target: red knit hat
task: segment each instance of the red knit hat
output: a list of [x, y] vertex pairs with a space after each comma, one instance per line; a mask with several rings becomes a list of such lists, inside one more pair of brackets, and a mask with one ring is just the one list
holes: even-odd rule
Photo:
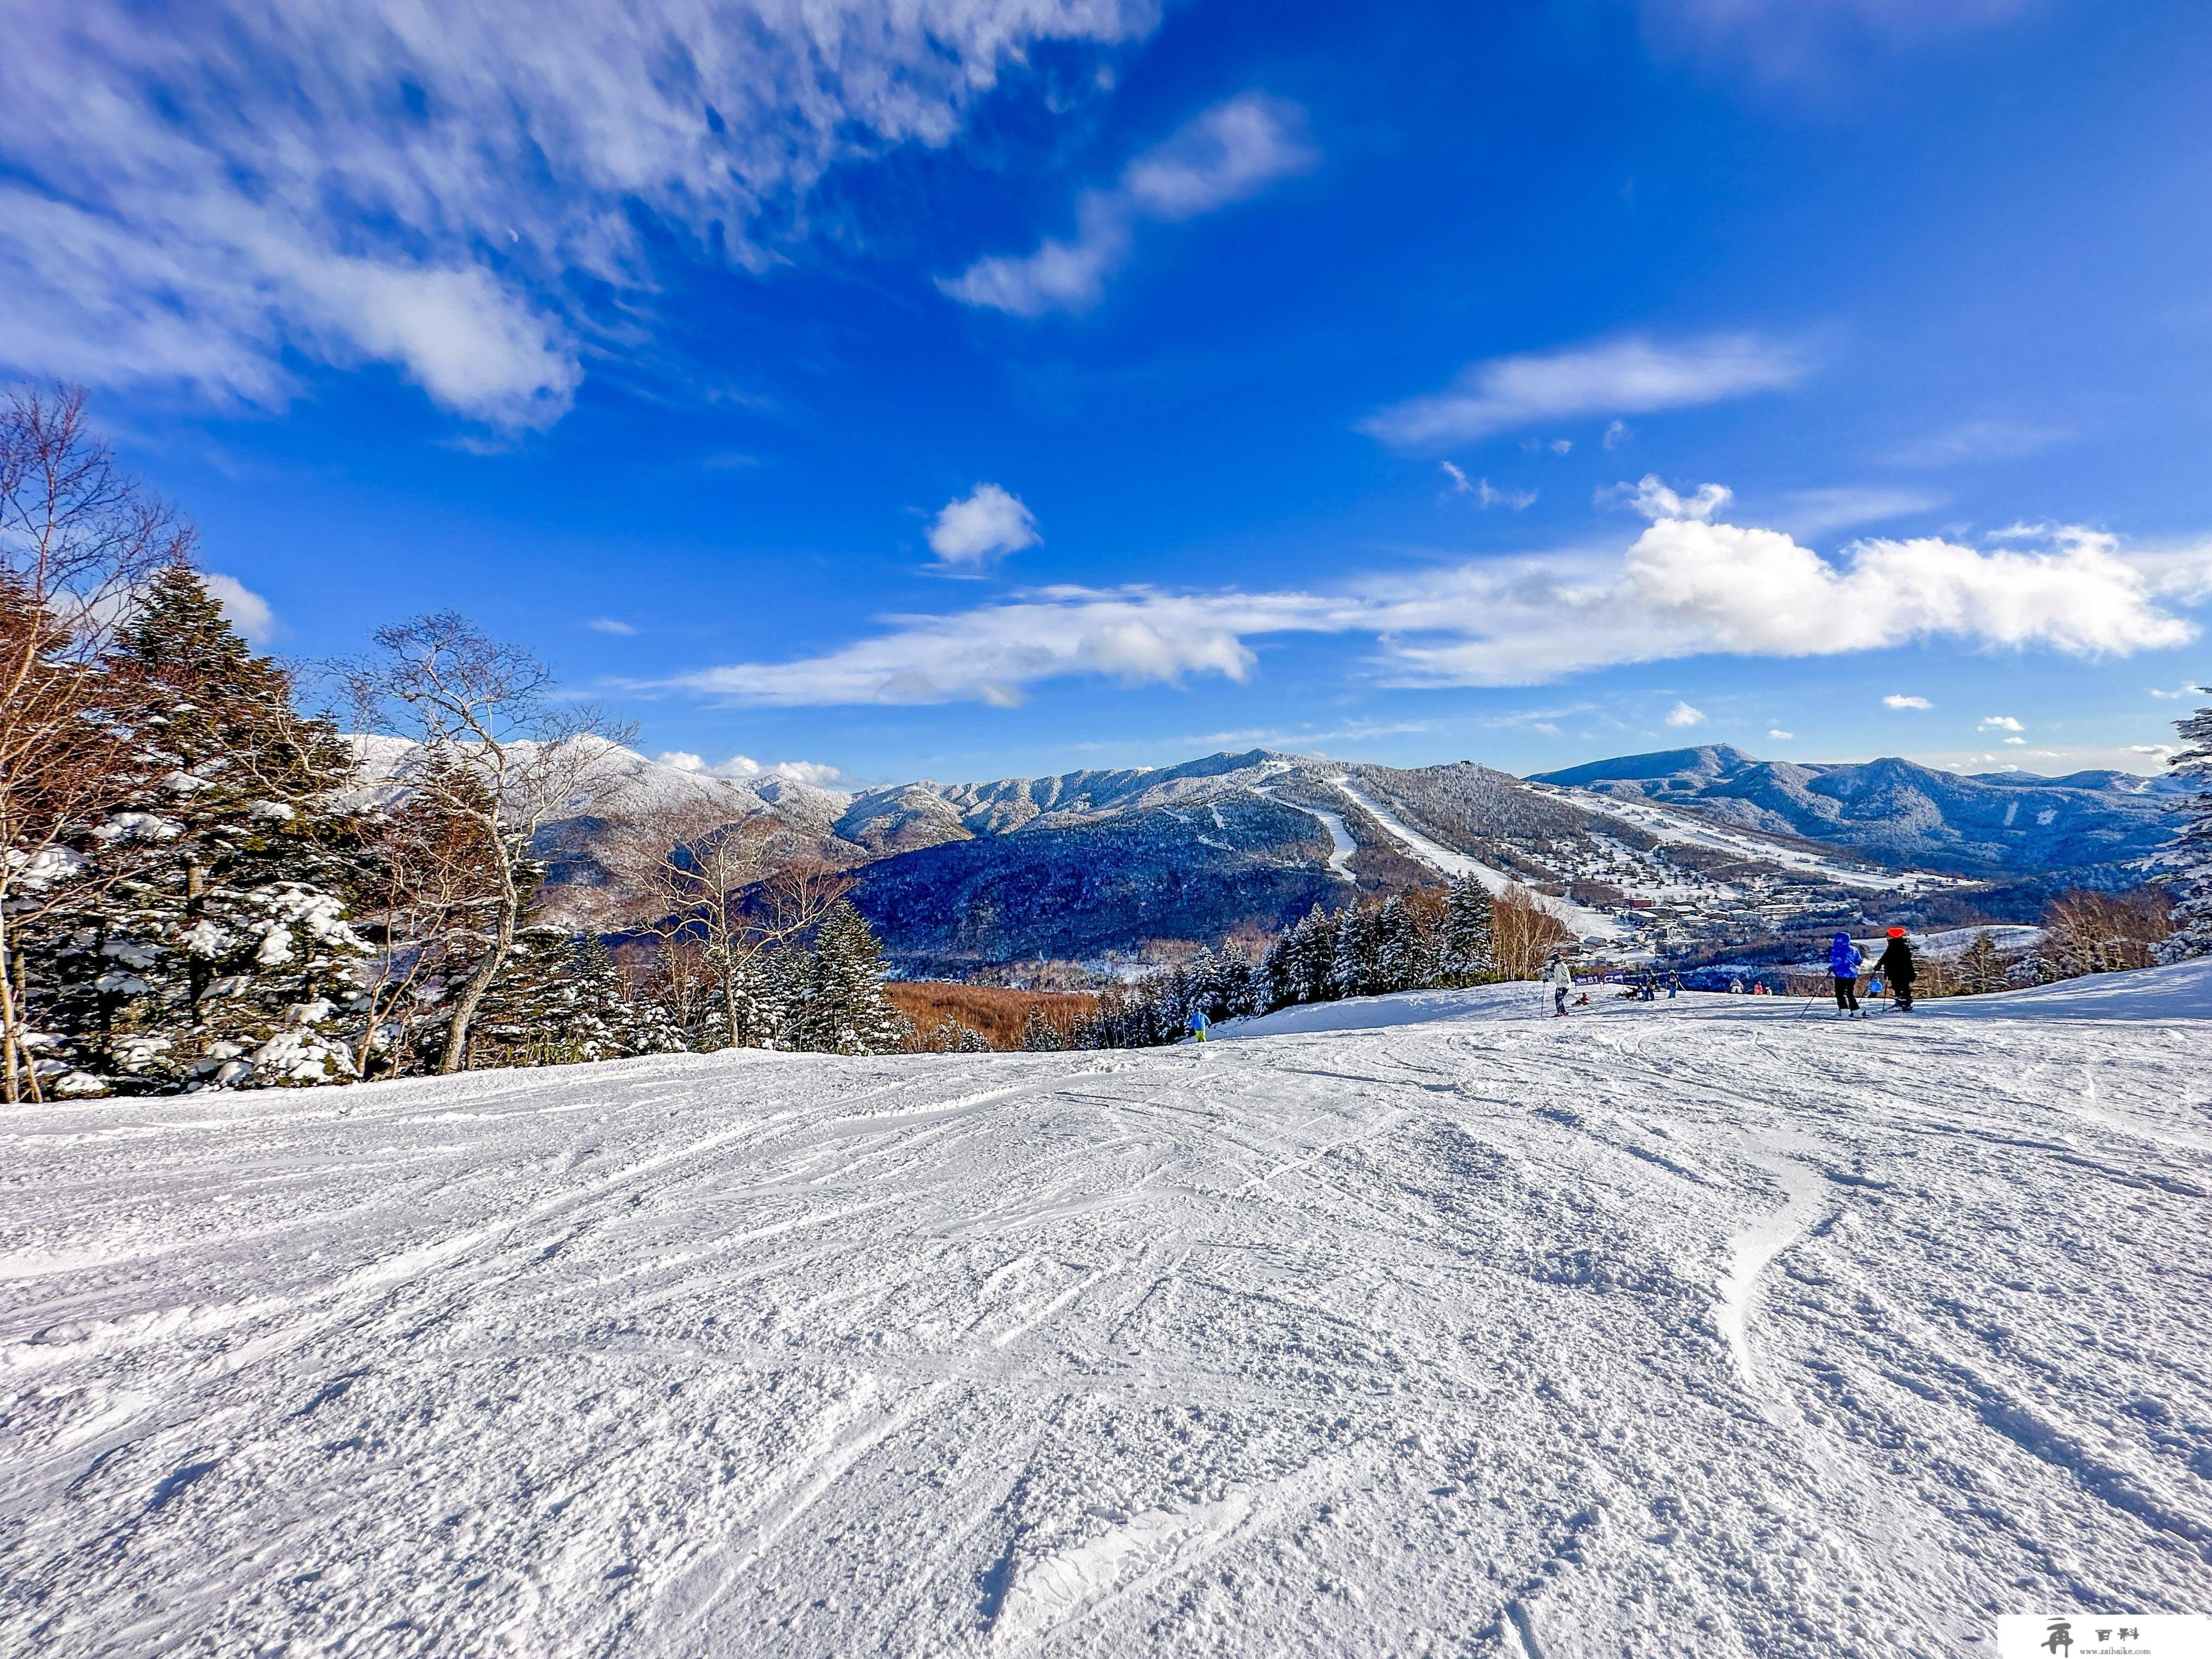
[[1887, 937], [1893, 939], [1900, 939], [1905, 936], [1905, 929], [1900, 927], [1892, 927], [1887, 931]]

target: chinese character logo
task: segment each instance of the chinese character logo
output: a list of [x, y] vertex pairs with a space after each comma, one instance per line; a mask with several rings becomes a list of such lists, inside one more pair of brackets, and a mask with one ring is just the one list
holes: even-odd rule
[[2052, 1620], [2050, 1625], [2045, 1640], [2041, 1644], [2044, 1650], [2063, 1659], [2070, 1653], [2073, 1643], [2069, 1622], [2063, 1620]]

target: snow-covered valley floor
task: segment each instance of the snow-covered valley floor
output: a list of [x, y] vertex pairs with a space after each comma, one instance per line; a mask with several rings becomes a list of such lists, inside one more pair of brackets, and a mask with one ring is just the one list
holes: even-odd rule
[[1994, 1612], [2212, 1608], [2212, 979], [2195, 966], [1849, 1024], [1802, 1017], [1795, 1002], [1711, 996], [1535, 1018], [1528, 987], [1381, 1000], [1274, 1018], [1338, 1026], [1141, 1054], [908, 1057], [702, 1056], [357, 1089], [12, 1109], [0, 1127], [0, 1652], [53, 1654], [1489, 1654], [1534, 1656], [1985, 1654]]

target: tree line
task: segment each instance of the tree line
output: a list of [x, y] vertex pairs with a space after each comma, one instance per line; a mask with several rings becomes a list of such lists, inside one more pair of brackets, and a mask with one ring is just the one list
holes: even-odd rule
[[[557, 925], [545, 914], [541, 832], [550, 822], [619, 804], [629, 735], [594, 711], [560, 701], [542, 664], [448, 613], [381, 629], [366, 655], [331, 667], [353, 732], [303, 708], [293, 671], [249, 648], [196, 572], [191, 529], [125, 474], [88, 424], [81, 393], [17, 391], [0, 408], [0, 1074], [8, 1099], [314, 1084], [750, 1042], [851, 1053], [896, 1047], [901, 1026], [883, 996], [881, 949], [834, 871], [779, 854], [738, 828], [642, 813], [630, 834], [681, 836], [633, 857], [623, 894], [641, 923], [633, 934]], [[645, 970], [615, 960], [631, 938], [658, 944]]]

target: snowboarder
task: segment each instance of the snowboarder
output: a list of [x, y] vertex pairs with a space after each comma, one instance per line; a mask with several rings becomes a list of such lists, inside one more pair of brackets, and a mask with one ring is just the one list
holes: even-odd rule
[[1912, 951], [1904, 927], [1893, 927], [1887, 930], [1887, 945], [1875, 965], [1875, 972], [1885, 977], [1893, 988], [1896, 1008], [1901, 1012], [1912, 1011], [1913, 984], [1917, 974]]
[[1211, 1023], [1203, 1009], [1193, 1008], [1187, 1022], [1188, 1029], [1200, 1043], [1206, 1042]]
[[1571, 969], [1563, 957], [1554, 957], [1547, 963], [1544, 976], [1553, 989], [1556, 1017], [1567, 1017], [1567, 996], [1574, 983]]
[[1863, 1016], [1856, 993], [1856, 982], [1863, 962], [1863, 954], [1845, 933], [1839, 932], [1832, 936], [1829, 958], [1839, 1018]]
[[1679, 975], [1670, 973], [1667, 981], [1667, 995], [1669, 1000], [1674, 1000], [1683, 988]]
[[1743, 982], [1740, 977], [1732, 977], [1728, 987], [1729, 993], [1732, 994], [1741, 994], [1743, 991]]

